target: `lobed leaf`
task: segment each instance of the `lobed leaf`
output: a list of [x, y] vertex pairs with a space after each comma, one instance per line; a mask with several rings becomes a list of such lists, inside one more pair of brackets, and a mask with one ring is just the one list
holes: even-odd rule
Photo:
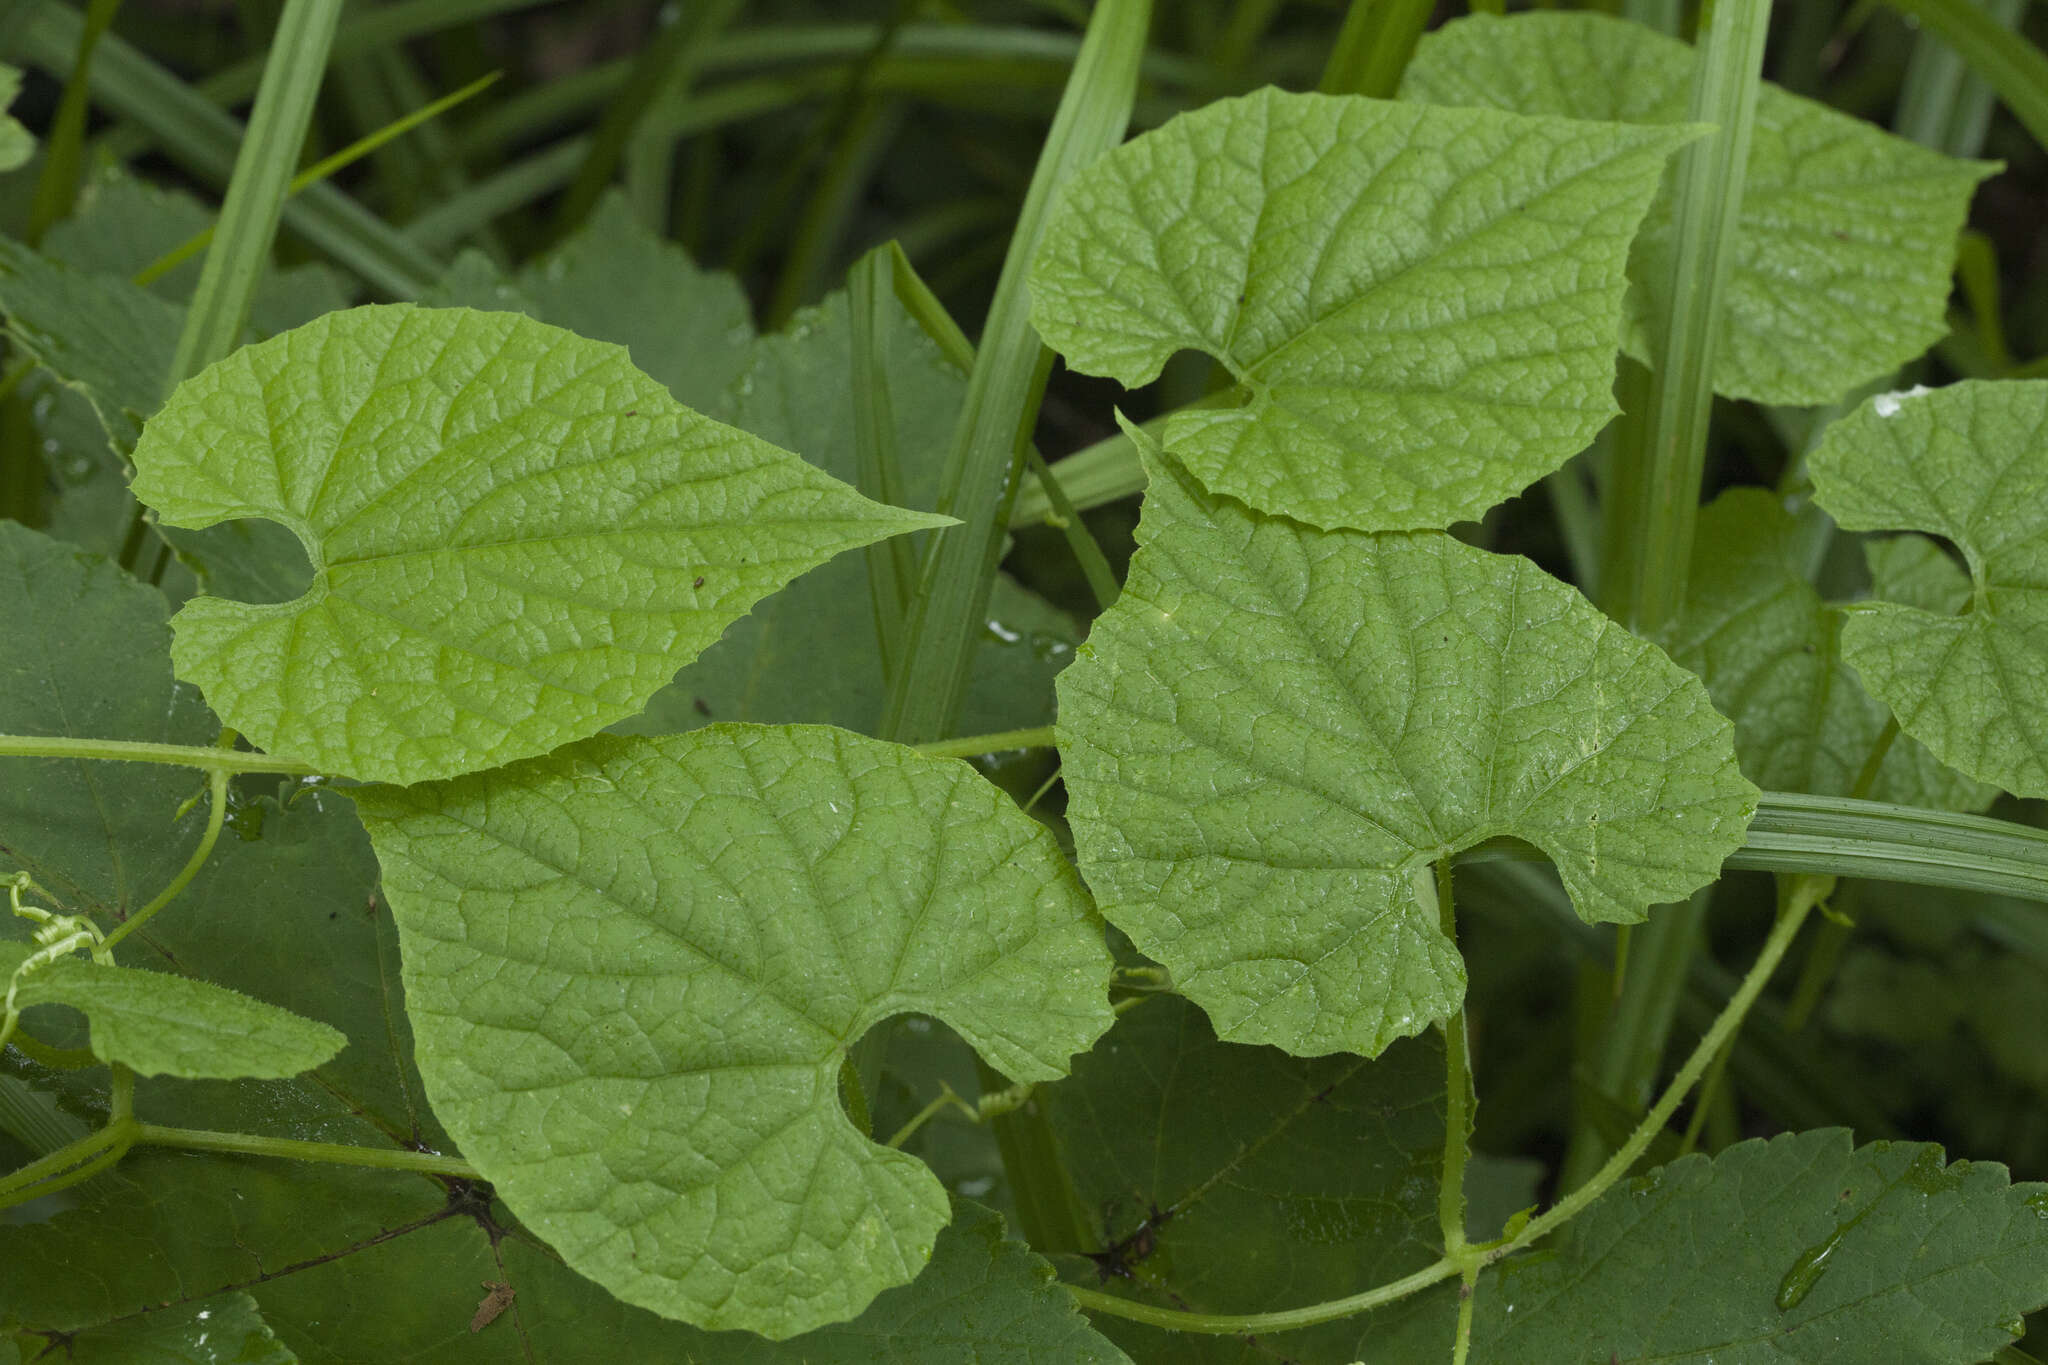
[[1606, 1194], [1541, 1250], [1506, 1263], [1480, 1282], [1473, 1336], [1475, 1361], [1717, 1362], [1721, 1365], [1890, 1360], [1965, 1365], [1990, 1358], [2025, 1331], [2021, 1316], [2048, 1303], [2048, 1185], [2010, 1185], [2005, 1168], [1993, 1163], [1943, 1163], [1942, 1150], [1931, 1144], [1879, 1142], [1854, 1149], [1850, 1132], [1835, 1128], [1737, 1144], [1714, 1157], [1688, 1156]]
[[2048, 515], [2048, 381], [1966, 381], [1943, 389], [1879, 395], [1831, 426], [1809, 462], [1817, 501], [1849, 530], [1924, 530], [1954, 544], [1968, 566], [1972, 593], [1960, 612], [1927, 609], [1955, 601], [1953, 579], [1921, 602], [1879, 601], [1853, 606], [1842, 634], [1843, 655], [1875, 696], [1890, 706], [1902, 729], [1952, 768], [2021, 796], [2048, 796]]
[[1552, 857], [1582, 919], [1628, 923], [1710, 881], [1740, 842], [1758, 793], [1737, 771], [1729, 723], [1713, 712], [1701, 683], [1525, 560], [1486, 554], [1443, 535], [1319, 532], [1212, 497], [1155, 448], [1145, 456], [1150, 483], [1129, 583], [1060, 683], [1060, 739], [1079, 863], [1106, 916], [1210, 1014], [1224, 1040], [1269, 1043], [1302, 1056], [1349, 1050], [1371, 1055], [1457, 1009], [1466, 977], [1456, 949], [1439, 928], [1430, 864], [1492, 836], [1520, 837]]
[[[1718, 710], [1734, 722], [1736, 751], [1745, 775], [1763, 789], [1854, 796], [1856, 784], [1891, 719], [1889, 710], [1866, 692], [1840, 654], [1841, 613], [1827, 605], [1807, 577], [1802, 556], [1808, 530], [1775, 493], [1756, 487], [1726, 491], [1700, 514], [1686, 600], [1670, 646], [1673, 659], [1701, 675]], [[1997, 791], [1945, 768], [1916, 741], [1902, 736], [1888, 748], [1866, 797], [1879, 801], [1976, 812], [1989, 805]], [[1878, 574], [1880, 589], [1907, 590], [1906, 572], [1923, 576], [1936, 572], [1916, 559], [1910, 568], [1892, 552], [1875, 549], [1887, 566]], [[1918, 544], [1939, 558], [1941, 553], [1923, 539]]]
[[840, 1110], [838, 1082], [847, 1052], [874, 1024], [908, 1011], [943, 1019], [999, 1070], [1020, 1081], [1049, 1080], [1108, 1026], [1108, 956], [1084, 892], [1048, 834], [966, 766], [836, 730], [721, 725], [658, 740], [603, 738], [481, 778], [356, 793], [399, 927], [421, 1070], [438, 1116], [511, 1207], [572, 1265], [627, 1301], [713, 1329], [742, 1328], [779, 1338], [856, 1315], [883, 1289], [915, 1278], [948, 1214], [944, 1189], [915, 1158], [874, 1145]]
[[337, 1030], [220, 986], [186, 977], [65, 957], [18, 972], [33, 945], [0, 942], [0, 978], [10, 981], [14, 1003], [21, 1009], [50, 1004], [68, 1005], [89, 1017], [92, 1052], [103, 1062], [124, 1064], [141, 1074], [192, 1078], [287, 1077], [317, 1068], [341, 1050], [346, 1038]]
[[1163, 445], [1214, 490], [1321, 527], [1416, 530], [1478, 517], [1580, 451], [1616, 411], [1611, 388], [1629, 242], [1654, 192], [1665, 157], [1698, 130], [1605, 125], [1265, 90], [1186, 113], [1099, 159], [1070, 182], [1032, 270], [1033, 324], [1073, 367], [1135, 386], [1151, 381], [1174, 352], [1192, 349], [1214, 356], [1236, 386], [1231, 403], [1177, 413], [1166, 426]]
[[313, 586], [295, 602], [264, 607], [201, 596], [175, 618], [173, 660], [228, 723], [262, 747], [355, 777], [405, 783], [471, 771], [551, 749], [630, 714], [757, 599], [837, 552], [944, 519], [877, 506], [785, 452], [691, 412], [631, 365], [622, 350], [514, 315], [393, 305], [340, 312], [230, 356], [180, 386], [137, 445], [135, 493], [172, 525], [204, 527], [241, 516], [273, 519], [295, 532], [313, 563]]
[[[1728, 396], [1780, 404], [1824, 404], [1892, 372], [1944, 335], [1955, 245], [1974, 187], [2000, 166], [1945, 157], [1841, 112], [1765, 83], [1759, 93], [1727, 300], [1727, 325], [1715, 362], [1714, 390]], [[1473, 16], [1446, 24], [1422, 40], [1402, 82], [1403, 99], [1642, 125], [1674, 125], [1687, 117], [1695, 61], [1691, 46], [1637, 23], [1587, 12]], [[1630, 256], [1625, 350], [1647, 362], [1649, 337], [1669, 304], [1656, 292], [1668, 286], [1676, 234], [1668, 185], [1649, 209]]]

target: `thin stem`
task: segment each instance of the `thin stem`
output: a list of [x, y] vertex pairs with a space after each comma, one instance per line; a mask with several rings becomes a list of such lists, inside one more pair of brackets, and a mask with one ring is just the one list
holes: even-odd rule
[[[1466, 1247], [1464, 1177], [1474, 1123], [1475, 1095], [1471, 1073], [1465, 1014], [1462, 1006], [1444, 1021], [1446, 1077], [1446, 1130], [1438, 1204], [1439, 1226], [1446, 1256], [1459, 1257]], [[1456, 943], [1456, 928], [1451, 857], [1438, 859], [1434, 876], [1437, 897], [1439, 925], [1444, 937]]]
[[1460, 1286], [1459, 1309], [1454, 1346], [1453, 1365], [1465, 1365], [1468, 1359], [1477, 1289], [1477, 1268], [1468, 1269]]
[[980, 1122], [980, 1114], [942, 1082], [943, 1093], [929, 1103], [895, 1132], [885, 1145], [891, 1148], [898, 1148], [940, 1112], [949, 1107], [959, 1108], [971, 1121]]
[[192, 1129], [142, 1123], [135, 1125], [134, 1144], [216, 1152], [412, 1172], [473, 1180], [482, 1178], [474, 1166], [459, 1158], [430, 1153]]
[[[1821, 879], [1804, 880], [1786, 906], [1748, 973], [1648, 1115], [1595, 1177], [1506, 1241], [1485, 1249], [1479, 1262], [1492, 1264], [1528, 1246], [1576, 1217], [1623, 1177], [1666, 1123], [1725, 1042], [1732, 1036], [1774, 972], [1825, 885]], [[1254, 1335], [1295, 1330], [1362, 1314], [1468, 1272], [1472, 1257], [1445, 1257], [1407, 1276], [1355, 1295], [1297, 1309], [1246, 1315], [1201, 1314], [1162, 1309], [1077, 1286], [1064, 1286], [1081, 1307], [1171, 1330], [1218, 1335]]]
[[316, 775], [316, 770], [302, 762], [253, 752], [227, 750], [210, 746], [191, 746], [131, 741], [34, 736], [0, 735], [0, 757], [28, 757], [115, 761], [136, 761], [238, 773], [269, 773], [298, 776]]
[[109, 1124], [49, 1154], [0, 1178], [0, 1209], [5, 1209], [88, 1180], [118, 1162], [134, 1141], [136, 1125], [132, 1119]]
[[[178, 896], [190, 883], [207, 860], [216, 843], [224, 821], [227, 788], [232, 775], [228, 770], [215, 768], [209, 774], [209, 810], [206, 825], [199, 842], [183, 867], [168, 886], [134, 915], [118, 926], [106, 936], [103, 947], [111, 950]], [[232, 746], [233, 731], [224, 731], [222, 748]]]
[[1055, 747], [1057, 742], [1055, 729], [1052, 725], [990, 734], [929, 742], [914, 746], [920, 752], [931, 756], [964, 758], [1011, 750]]
[[1735, 1039], [1731, 1038], [1715, 1055], [1693, 1104], [1693, 1109], [1682, 1137], [1678, 1152], [1680, 1156], [1688, 1155], [1695, 1149], [1709, 1110], [1717, 1094], [1733, 1052]]

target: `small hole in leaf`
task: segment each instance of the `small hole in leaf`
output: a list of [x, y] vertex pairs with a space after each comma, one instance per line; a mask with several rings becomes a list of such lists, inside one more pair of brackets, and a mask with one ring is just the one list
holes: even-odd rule
[[278, 523], [257, 518], [224, 523], [198, 531], [160, 526], [160, 532], [198, 576], [203, 593], [256, 606], [290, 602], [304, 595], [313, 582], [314, 569], [302, 543], [292, 531]]

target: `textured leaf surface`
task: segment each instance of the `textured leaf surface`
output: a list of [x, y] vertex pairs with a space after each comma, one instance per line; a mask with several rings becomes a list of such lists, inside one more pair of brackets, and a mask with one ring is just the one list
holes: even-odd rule
[[1176, 414], [1163, 443], [1212, 489], [1316, 525], [1379, 529], [1432, 528], [1479, 516], [1579, 451], [1615, 412], [1611, 388], [1629, 241], [1655, 189], [1665, 157], [1693, 133], [1671, 128], [1607, 126], [1267, 90], [1185, 114], [1100, 158], [1070, 183], [1032, 271], [1033, 323], [1072, 366], [1135, 386], [1152, 381], [1171, 354], [1192, 348], [1216, 357], [1237, 385], [1236, 404]]
[[0, 943], [0, 976], [14, 981], [14, 1002], [23, 1009], [44, 1004], [66, 1005], [85, 1013], [91, 1021], [91, 1047], [101, 1061], [122, 1063], [142, 1074], [194, 1078], [285, 1077], [311, 1070], [333, 1057], [345, 1041], [340, 1032], [223, 987], [166, 973], [96, 963], [77, 957], [60, 958], [15, 976], [30, 946]]
[[1584, 920], [1629, 922], [1713, 879], [1745, 830], [1757, 793], [1737, 772], [1729, 723], [1713, 712], [1700, 682], [1524, 560], [1491, 556], [1440, 534], [1321, 533], [1208, 496], [1182, 468], [1153, 456], [1131, 580], [1060, 683], [1060, 738], [1079, 862], [1108, 919], [1172, 972], [1177, 987], [1207, 1010], [1225, 1040], [1270, 1043], [1301, 1055], [1350, 1050], [1370, 1055], [1456, 1009], [1465, 983], [1462, 962], [1438, 927], [1431, 862], [1496, 834], [1523, 838], [1552, 857]]
[[[77, 738], [114, 738], [193, 745], [213, 743], [220, 729], [192, 689], [175, 684], [170, 672], [167, 612], [162, 597], [105, 561], [9, 521], [0, 521], [0, 622], [5, 622], [6, 644], [0, 651], [0, 733]], [[154, 896], [181, 869], [206, 820], [203, 809], [177, 815], [180, 805], [205, 787], [192, 771], [156, 765], [8, 758], [0, 785], [0, 874], [24, 869], [71, 913], [93, 913], [108, 928]]]
[[[1957, 238], [1973, 189], [1998, 166], [1947, 158], [1835, 110], [1765, 83], [1760, 92], [1727, 300], [1728, 326], [1716, 360], [1716, 392], [1778, 404], [1825, 404], [1913, 359], [1949, 330], [1944, 317]], [[1691, 47], [1636, 23], [1585, 12], [1461, 18], [1424, 38], [1403, 80], [1402, 98], [1632, 124], [1674, 124], [1686, 118], [1694, 65]], [[1655, 292], [1669, 280], [1675, 230], [1668, 190], [1651, 208], [1632, 252], [1626, 349], [1640, 360], [1648, 355], [1645, 336], [1669, 304]]]
[[873, 1024], [903, 1012], [939, 1017], [1014, 1080], [1051, 1080], [1108, 1025], [1106, 950], [1083, 891], [1048, 834], [966, 766], [830, 729], [719, 726], [658, 740], [604, 738], [483, 778], [357, 794], [399, 926], [420, 1062], [438, 1116], [511, 1207], [574, 1266], [628, 1301], [705, 1326], [781, 1337], [858, 1314], [880, 1290], [915, 1277], [948, 1215], [944, 1189], [914, 1157], [878, 1147], [849, 1123], [836, 1098], [843, 1056]]
[[[1700, 517], [1685, 606], [1671, 647], [1674, 659], [1703, 676], [1717, 709], [1734, 721], [1737, 753], [1746, 776], [1765, 789], [1850, 796], [1890, 717], [1889, 711], [1867, 693], [1840, 655], [1841, 614], [1827, 606], [1804, 573], [1802, 527], [1775, 493], [1744, 487], [1722, 494]], [[1942, 766], [1918, 742], [1902, 736], [1889, 747], [1867, 797], [1883, 802], [1981, 811], [1997, 793]], [[1911, 570], [1923, 575], [1931, 571], [1916, 561]], [[1923, 539], [1920, 544], [1940, 558], [1940, 552]]]
[[297, 602], [264, 608], [205, 596], [186, 604], [174, 622], [173, 660], [227, 722], [260, 746], [347, 775], [403, 783], [469, 771], [551, 749], [630, 714], [759, 597], [837, 552], [938, 520], [875, 505], [784, 452], [684, 409], [614, 348], [514, 315], [393, 305], [340, 312], [236, 353], [182, 384], [137, 446], [135, 492], [169, 523], [200, 528], [241, 516], [274, 519], [297, 534], [314, 566], [313, 587]]
[[[1433, 1036], [1397, 1045], [1375, 1062], [1349, 1056], [1307, 1060], [1217, 1041], [1199, 1009], [1167, 995], [1124, 1015], [1102, 1044], [1075, 1063], [1073, 1077], [1039, 1092], [1083, 1203], [1102, 1217], [1094, 1265], [1080, 1264], [1081, 1282], [1164, 1308], [1216, 1313], [1261, 1312], [1337, 1298], [1422, 1268], [1437, 1258], [1436, 1183], [1444, 1132], [1442, 1046]], [[1185, 1363], [1382, 1359], [1360, 1345], [1360, 1322], [1353, 1318], [1301, 1332], [1244, 1337], [1172, 1334], [1104, 1315], [1098, 1323], [1139, 1360]]]
[[1958, 771], [2023, 796], [2048, 796], [2048, 381], [1967, 381], [1940, 390], [1878, 395], [1832, 426], [1810, 462], [1818, 502], [1849, 530], [1924, 530], [1957, 546], [1969, 567], [1972, 591], [1967, 610], [1955, 615], [1901, 602], [1872, 602], [1854, 609], [1843, 630], [1842, 652], [1872, 693], [1889, 705], [1904, 731]]
[[2022, 1315], [2048, 1302], [2048, 1185], [2010, 1185], [2004, 1167], [1989, 1163], [1943, 1165], [1941, 1149], [1930, 1144], [1875, 1143], [1854, 1150], [1847, 1130], [1822, 1130], [1739, 1144], [1712, 1158], [1690, 1156], [1610, 1192], [1541, 1250], [1500, 1267], [1479, 1286], [1473, 1358], [1484, 1362], [1587, 1361], [1779, 1365], [1784, 1362], [1909, 1361], [1938, 1365], [1971, 1365], [2014, 1343]]

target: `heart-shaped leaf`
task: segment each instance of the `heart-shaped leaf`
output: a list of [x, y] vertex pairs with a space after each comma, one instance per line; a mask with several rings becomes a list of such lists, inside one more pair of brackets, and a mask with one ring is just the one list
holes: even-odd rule
[[[1823, 404], [1891, 372], [1947, 333], [1946, 309], [1957, 240], [1974, 187], [1999, 165], [1945, 157], [1858, 119], [1767, 84], [1760, 89], [1726, 305], [1727, 325], [1715, 362], [1714, 391], [1770, 404]], [[1637, 124], [1674, 124], [1686, 118], [1696, 62], [1692, 48], [1638, 23], [1592, 13], [1531, 13], [1505, 18], [1478, 14], [1446, 25], [1422, 40], [1402, 82], [1403, 99]], [[1677, 233], [1667, 192], [1650, 209], [1632, 253], [1625, 348], [1640, 360], [1648, 355], [1647, 337], [1664, 314]]]
[[513, 1210], [576, 1268], [627, 1301], [710, 1328], [743, 1328], [779, 1338], [858, 1314], [879, 1291], [915, 1277], [949, 1216], [946, 1192], [922, 1162], [876, 1144], [849, 1122], [838, 1097], [846, 1054], [875, 1023], [908, 1011], [939, 1017], [1016, 1081], [1053, 1079], [1108, 1026], [1108, 953], [1085, 893], [1049, 834], [967, 766], [834, 729], [721, 725], [655, 740], [605, 737], [484, 777], [357, 793], [399, 927], [419, 1064], [438, 1117]]
[[1032, 270], [1033, 324], [1073, 367], [1135, 386], [1151, 381], [1174, 352], [1192, 349], [1214, 356], [1237, 385], [1234, 402], [1178, 413], [1166, 427], [1164, 446], [1213, 489], [1319, 526], [1409, 530], [1476, 518], [1580, 451], [1616, 411], [1611, 389], [1629, 242], [1654, 191], [1666, 156], [1697, 130], [1594, 124], [1266, 90], [1187, 113], [1103, 156], [1070, 182]]
[[1582, 919], [1628, 923], [1710, 881], [1741, 840], [1758, 793], [1737, 771], [1730, 724], [1713, 711], [1701, 682], [1525, 560], [1485, 554], [1440, 533], [1319, 532], [1212, 497], [1171, 460], [1147, 452], [1148, 491], [1129, 583], [1060, 681], [1060, 742], [1079, 863], [1107, 918], [1171, 971], [1177, 988], [1210, 1012], [1219, 1037], [1313, 1055], [1339, 1050], [1373, 1054], [1458, 1008], [1465, 982], [1461, 958], [1440, 928], [1430, 864], [1493, 836], [1518, 836], [1552, 857]]
[[1809, 463], [1819, 503], [1849, 530], [1920, 530], [1946, 538], [1962, 553], [1973, 589], [1959, 614], [1896, 601], [1875, 601], [1854, 606], [1841, 634], [1843, 654], [1875, 696], [1890, 706], [1902, 729], [1954, 769], [2022, 796], [2048, 796], [2048, 381], [1967, 381], [1943, 389], [1879, 395], [1831, 426]]
[[629, 715], [758, 599], [838, 552], [946, 519], [876, 505], [787, 452], [691, 412], [631, 365], [624, 350], [515, 315], [392, 305], [339, 312], [235, 353], [183, 384], [151, 422], [136, 450], [136, 493], [171, 524], [202, 528], [235, 517], [271, 518], [295, 532], [314, 565], [312, 588], [294, 602], [260, 607], [202, 596], [174, 618], [174, 663], [228, 723], [261, 746], [351, 776], [404, 783], [475, 770], [549, 750]]

